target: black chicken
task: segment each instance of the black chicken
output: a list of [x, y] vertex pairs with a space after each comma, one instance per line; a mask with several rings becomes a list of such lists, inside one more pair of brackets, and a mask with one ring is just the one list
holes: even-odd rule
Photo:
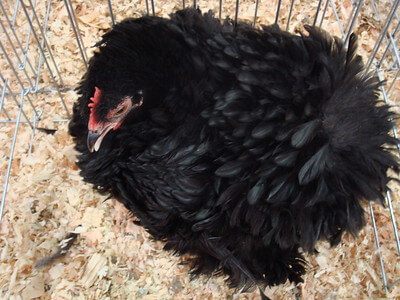
[[170, 19], [146, 16], [138, 19], [127, 19], [113, 27], [97, 45], [99, 49], [90, 60], [89, 68], [78, 89], [81, 96], [75, 104], [69, 130], [80, 153], [77, 164], [85, 181], [92, 183], [97, 190], [111, 195], [120, 201], [140, 219], [140, 224], [157, 239], [165, 242], [165, 248], [181, 254], [190, 254], [194, 274], [222, 271], [228, 275], [231, 287], [244, 287], [274, 285], [287, 281], [300, 282], [306, 267], [300, 249], [313, 252], [316, 241], [322, 239], [337, 245], [345, 231], [355, 234], [365, 225], [362, 200], [384, 200], [382, 195], [387, 189], [388, 169], [398, 170], [397, 160], [389, 151], [397, 141], [388, 134], [393, 115], [379, 98], [377, 78], [365, 74], [360, 56], [356, 55], [356, 37], [351, 35], [347, 51], [341, 41], [314, 27], [306, 27], [308, 34], [294, 35], [282, 31], [276, 26], [267, 26], [257, 29], [245, 24], [234, 25], [229, 19], [222, 24], [209, 13], [202, 15], [199, 10], [187, 9], [173, 14]]

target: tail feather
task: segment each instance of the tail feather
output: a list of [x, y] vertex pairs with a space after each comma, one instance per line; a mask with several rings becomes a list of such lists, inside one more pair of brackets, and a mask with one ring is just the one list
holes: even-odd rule
[[[297, 123], [289, 144], [298, 152], [294, 172], [297, 176], [297, 182], [299, 193], [291, 201], [298, 211], [296, 226], [300, 233], [297, 241], [305, 250], [313, 251], [316, 241], [322, 238], [334, 244], [339, 242], [343, 232], [347, 231], [355, 235], [365, 223], [363, 210], [361, 204], [362, 200], [384, 202], [384, 195], [388, 189], [388, 183], [392, 178], [386, 173], [390, 170], [399, 172], [399, 162], [393, 152], [399, 141], [391, 135], [392, 120], [399, 117], [381, 100], [379, 90], [383, 83], [377, 77], [365, 72], [361, 59], [356, 53], [357, 39], [353, 33], [350, 37], [347, 50], [339, 39], [333, 39], [317, 28], [306, 27], [309, 33], [307, 37], [303, 36], [305, 44], [310, 46], [308, 52], [316, 51], [314, 66], [317, 71], [314, 79], [310, 79], [308, 95], [302, 98], [304, 110], [308, 107], [313, 108], [301, 124]], [[305, 219], [310, 220], [312, 226], [305, 226]]]

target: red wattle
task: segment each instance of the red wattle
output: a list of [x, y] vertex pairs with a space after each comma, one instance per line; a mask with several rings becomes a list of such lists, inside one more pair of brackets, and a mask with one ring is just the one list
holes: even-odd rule
[[117, 124], [117, 125], [113, 127], [113, 130], [117, 130], [122, 124], [123, 120], [121, 121]]

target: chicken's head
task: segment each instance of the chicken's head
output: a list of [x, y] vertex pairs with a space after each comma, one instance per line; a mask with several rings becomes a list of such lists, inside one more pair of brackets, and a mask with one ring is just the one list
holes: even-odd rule
[[[177, 32], [172, 31], [161, 23], [156, 26], [149, 26], [150, 23], [129, 19], [116, 25], [96, 44], [97, 48], [89, 62], [87, 71], [78, 88], [78, 93], [82, 96], [79, 101], [79, 109], [82, 122], [87, 123], [87, 145], [90, 152], [94, 152], [105, 146], [107, 138], [112, 134], [111, 129], [122, 131], [126, 128], [144, 120], [148, 112], [160, 106], [164, 106], [178, 115], [176, 108], [182, 105], [177, 99], [188, 99], [190, 92], [187, 82], [191, 82], [192, 77], [198, 78], [197, 73], [193, 72], [192, 59], [188, 52], [188, 47]], [[186, 96], [174, 97], [175, 93], [182, 93]], [[185, 105], [188, 101], [182, 100]]]
[[102, 90], [96, 86], [93, 97], [90, 98], [91, 101], [88, 105], [90, 112], [88, 126], [87, 146], [90, 152], [98, 151], [103, 139], [111, 129], [115, 130], [120, 127], [129, 113], [143, 104], [143, 92], [139, 90], [132, 94], [134, 95], [127, 95], [119, 97], [118, 101], [115, 106], [104, 105], [105, 99], [108, 96], [104, 96]]

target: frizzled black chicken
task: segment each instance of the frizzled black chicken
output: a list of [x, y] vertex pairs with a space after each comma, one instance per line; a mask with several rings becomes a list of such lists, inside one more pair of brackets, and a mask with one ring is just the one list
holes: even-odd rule
[[165, 248], [180, 254], [190, 254], [194, 274], [220, 272], [228, 275], [231, 287], [243, 287], [275, 285], [286, 281], [301, 282], [306, 264], [300, 251], [314, 252], [317, 240], [327, 240], [333, 245], [338, 244], [344, 232], [356, 235], [365, 223], [362, 201], [382, 201], [390, 178], [387, 174], [388, 169], [398, 170], [398, 163], [390, 150], [397, 142], [389, 133], [393, 114], [379, 98], [380, 81], [364, 71], [362, 60], [356, 53], [356, 37], [351, 35], [348, 45], [315, 27], [305, 27], [307, 33], [295, 35], [282, 31], [275, 25], [257, 29], [245, 24], [235, 25], [228, 20], [221, 24], [211, 13], [201, 14], [200, 10], [186, 9], [173, 14], [170, 19], [147, 16], [124, 20], [103, 36], [78, 89], [80, 96], [75, 104], [69, 129], [80, 155], [77, 163], [84, 179], [102, 193], [110, 194], [121, 202], [140, 220], [140, 224], [156, 239], [165, 242]]

